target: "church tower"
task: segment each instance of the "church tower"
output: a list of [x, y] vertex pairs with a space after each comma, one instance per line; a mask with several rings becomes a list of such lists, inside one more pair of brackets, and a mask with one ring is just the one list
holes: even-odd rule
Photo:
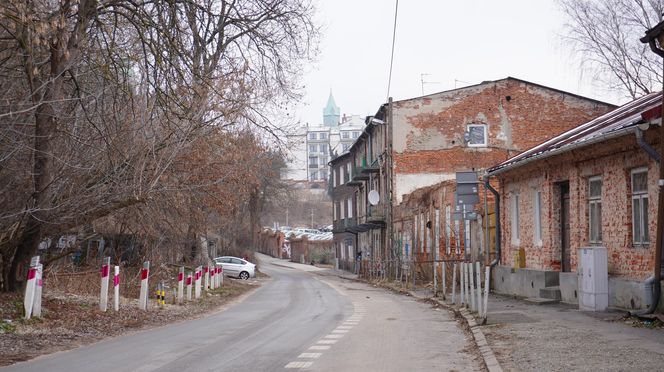
[[340, 119], [340, 108], [336, 104], [333, 97], [331, 90], [326, 106], [323, 110], [323, 122], [325, 126], [332, 127], [337, 127], [339, 123]]

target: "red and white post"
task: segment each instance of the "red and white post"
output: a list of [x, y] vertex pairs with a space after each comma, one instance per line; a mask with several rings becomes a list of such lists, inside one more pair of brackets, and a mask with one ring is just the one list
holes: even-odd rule
[[206, 265], [204, 268], [204, 285], [203, 289], [207, 291], [208, 290], [210, 289], [210, 280], [209, 265]]
[[115, 267], [114, 265], [114, 275], [113, 279], [114, 291], [114, 311], [119, 311], [119, 306], [120, 298], [119, 293], [120, 277], [119, 275], [120, 271], [120, 267], [116, 265]]
[[192, 299], [192, 275], [190, 272], [187, 276], [186, 280], [187, 290], [187, 301], [191, 301]]
[[108, 304], [108, 292], [110, 269], [110, 257], [105, 257], [102, 262], [101, 273], [101, 283], [100, 298], [99, 307], [102, 312], [106, 312]]
[[39, 256], [34, 256], [31, 260], [30, 267], [28, 271], [27, 281], [25, 294], [24, 299], [24, 312], [26, 320], [31, 318], [33, 309], [37, 276], [37, 267], [39, 264]]
[[220, 265], [218, 268], [218, 273], [219, 287], [223, 286], [224, 277], [223, 274], [223, 266]]
[[32, 315], [35, 317], [41, 317], [42, 303], [43, 274], [43, 265], [39, 264], [37, 267], [36, 279], [35, 284], [35, 292], [33, 306], [33, 311]]
[[201, 286], [202, 270], [202, 266], [200, 266], [196, 268], [195, 273], [195, 294], [194, 292], [195, 299], [199, 299], [201, 294]]
[[149, 261], [145, 261], [143, 265], [141, 272], [141, 283], [139, 299], [139, 309], [143, 310], [147, 310], [148, 304], [148, 289], [149, 267]]
[[210, 281], [210, 289], [213, 290], [216, 288], [216, 267], [214, 266], [209, 269]]
[[183, 301], [184, 293], [184, 289], [185, 271], [184, 267], [180, 267], [178, 275], [177, 302], [180, 305]]

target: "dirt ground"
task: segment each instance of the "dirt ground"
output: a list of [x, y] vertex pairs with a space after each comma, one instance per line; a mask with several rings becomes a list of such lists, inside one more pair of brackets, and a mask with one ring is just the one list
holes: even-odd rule
[[66, 350], [129, 332], [161, 326], [180, 321], [199, 317], [207, 313], [218, 311], [244, 294], [260, 286], [263, 281], [269, 279], [261, 275], [256, 279], [244, 281], [225, 278], [223, 288], [203, 293], [200, 300], [178, 305], [172, 303], [174, 299], [167, 297], [168, 304], [161, 307], [151, 298], [148, 311], [138, 310], [138, 300], [122, 298], [119, 312], [112, 311], [112, 301], [109, 297], [110, 309], [104, 313], [98, 309], [98, 298], [93, 296], [80, 295], [45, 289], [44, 297], [42, 301], [42, 318], [23, 319], [23, 295], [19, 293], [0, 293], [0, 367], [59, 351]]

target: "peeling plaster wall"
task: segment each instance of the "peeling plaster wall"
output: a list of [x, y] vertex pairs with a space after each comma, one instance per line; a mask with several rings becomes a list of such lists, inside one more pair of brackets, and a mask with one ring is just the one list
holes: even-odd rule
[[[611, 110], [612, 106], [599, 102], [512, 78], [501, 80], [393, 103], [392, 151], [394, 171], [393, 188], [393, 202], [396, 206], [401, 202], [402, 196], [418, 188], [431, 185], [454, 177], [455, 172], [465, 170], [482, 170], [499, 163], [562, 132]], [[468, 124], [486, 124], [488, 145], [484, 147], [468, 147], [464, 141], [464, 133]]]

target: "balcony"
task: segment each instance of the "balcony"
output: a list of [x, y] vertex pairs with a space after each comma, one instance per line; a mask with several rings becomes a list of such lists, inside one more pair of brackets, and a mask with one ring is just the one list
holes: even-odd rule
[[363, 173], [364, 167], [354, 167], [353, 170], [353, 181], [364, 181], [369, 180], [369, 175], [365, 173]]
[[386, 220], [385, 218], [384, 205], [385, 204], [381, 203], [375, 206], [369, 206], [367, 213], [366, 219], [368, 223], [384, 224]]

